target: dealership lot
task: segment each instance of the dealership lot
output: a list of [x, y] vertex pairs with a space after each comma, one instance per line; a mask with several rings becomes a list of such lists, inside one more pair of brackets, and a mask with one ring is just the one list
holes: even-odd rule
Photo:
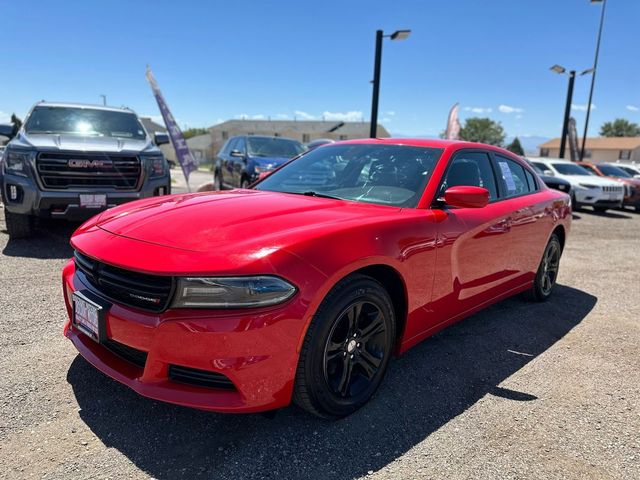
[[640, 214], [612, 211], [604, 215], [577, 213], [562, 262], [558, 289], [550, 302], [538, 305], [514, 297], [436, 335], [393, 362], [379, 393], [369, 405], [341, 422], [323, 422], [291, 406], [272, 419], [260, 415], [228, 416], [201, 412], [144, 399], [101, 374], [81, 359], [60, 332], [65, 315], [60, 289], [60, 270], [71, 253], [67, 240], [74, 227], [66, 224], [47, 224], [48, 231], [31, 240], [8, 242], [0, 209], [0, 371], [0, 478], [348, 478], [369, 476], [383, 478], [640, 478], [640, 325], [638, 320], [640, 284], [636, 258], [640, 249]]

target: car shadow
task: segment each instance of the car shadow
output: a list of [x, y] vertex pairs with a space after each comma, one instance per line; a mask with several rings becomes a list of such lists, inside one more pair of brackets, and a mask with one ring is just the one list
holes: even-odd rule
[[[69, 240], [72, 234], [78, 227], [81, 223], [73, 223], [65, 221], [44, 220], [40, 220], [36, 232], [32, 238], [24, 239], [9, 239], [2, 251], [3, 255], [14, 257], [25, 257], [43, 259], [61, 259], [70, 258], [73, 253]], [[1, 229], [0, 236], [4, 235], [8, 236], [6, 229]]]
[[610, 218], [615, 219], [631, 219], [632, 217], [628, 215], [621, 213], [620, 211], [616, 212], [611, 210], [607, 210], [606, 212], [600, 212], [584, 210], [581, 210], [581, 214], [582, 213], [598, 217]]
[[534, 402], [539, 398], [532, 392], [521, 392], [499, 386], [502, 382], [552, 346], [583, 320], [597, 302], [596, 297], [574, 288], [559, 285], [552, 299], [545, 303], [530, 303], [519, 297], [506, 300], [443, 331], [414, 348], [393, 362], [380, 390], [368, 405], [348, 418], [334, 422], [322, 421], [294, 407], [283, 409], [272, 421], [261, 415], [225, 415], [202, 412], [145, 399], [97, 371], [78, 355], [66, 374], [80, 407], [79, 416], [107, 447], [116, 449], [147, 474], [158, 479], [191, 478], [196, 476], [230, 478], [276, 478], [351, 479], [379, 469], [390, 463], [488, 394], [512, 402]]

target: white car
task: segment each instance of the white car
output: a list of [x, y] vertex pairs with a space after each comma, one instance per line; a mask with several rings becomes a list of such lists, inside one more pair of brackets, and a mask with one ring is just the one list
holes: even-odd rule
[[615, 163], [608, 163], [608, 165], [612, 165], [622, 169], [628, 173], [633, 177], [640, 180], [640, 164], [636, 163], [625, 163], [620, 161]]
[[619, 182], [598, 176], [587, 169], [570, 161], [545, 157], [543, 158], [529, 158], [530, 162], [539, 168], [546, 175], [561, 178], [571, 183], [572, 189], [572, 202], [574, 210], [578, 210], [583, 206], [591, 206], [596, 212], [604, 212], [611, 208], [621, 208], [624, 196], [624, 187]]

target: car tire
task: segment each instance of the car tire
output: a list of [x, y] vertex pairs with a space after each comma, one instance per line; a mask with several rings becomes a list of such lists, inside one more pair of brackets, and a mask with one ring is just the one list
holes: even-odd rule
[[35, 231], [35, 218], [30, 215], [12, 213], [5, 209], [5, 221], [8, 234], [11, 239], [21, 239], [28, 238], [34, 235]]
[[572, 210], [578, 212], [576, 211], [581, 211], [581, 207], [578, 203], [574, 194], [572, 192], [571, 197]]
[[595, 206], [593, 208], [595, 212], [600, 213], [606, 213], [608, 209], [607, 207]]
[[533, 285], [528, 295], [532, 300], [540, 302], [545, 301], [552, 295], [557, 279], [559, 268], [559, 264], [562, 253], [562, 247], [558, 236], [554, 233], [549, 240], [542, 256]]
[[367, 403], [382, 381], [390, 359], [395, 341], [395, 314], [389, 294], [379, 282], [367, 276], [356, 274], [346, 278], [333, 287], [321, 304], [309, 325], [301, 351], [295, 379], [293, 399], [298, 406], [320, 418], [335, 419], [350, 415]]

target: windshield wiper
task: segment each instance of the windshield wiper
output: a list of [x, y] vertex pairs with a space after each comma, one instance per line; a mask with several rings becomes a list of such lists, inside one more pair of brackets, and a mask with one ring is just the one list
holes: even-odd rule
[[332, 199], [343, 200], [342, 198], [325, 194], [313, 191], [308, 191], [304, 192], [293, 192], [291, 193], [296, 193], [307, 196], [322, 198], [327, 198]]

